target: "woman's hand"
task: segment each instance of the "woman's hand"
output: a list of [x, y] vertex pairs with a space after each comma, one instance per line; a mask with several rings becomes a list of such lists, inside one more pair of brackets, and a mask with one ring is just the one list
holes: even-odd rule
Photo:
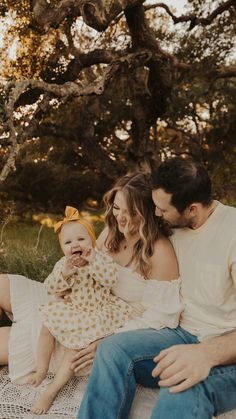
[[101, 339], [100, 339], [93, 342], [87, 347], [83, 349], [77, 351], [76, 355], [74, 355], [71, 361], [71, 369], [76, 373], [81, 370], [85, 367], [90, 365], [92, 364], [95, 357], [96, 351]]

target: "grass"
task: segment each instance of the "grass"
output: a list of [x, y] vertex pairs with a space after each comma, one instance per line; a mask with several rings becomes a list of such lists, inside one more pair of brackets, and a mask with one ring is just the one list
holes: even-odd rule
[[[58, 241], [57, 235], [54, 234], [53, 228], [50, 228], [39, 222], [34, 222], [29, 221], [25, 222], [13, 222], [3, 223], [0, 232], [0, 272], [5, 273], [20, 274], [32, 279], [39, 281], [43, 281], [51, 271], [56, 262], [62, 255]], [[97, 236], [103, 228], [103, 222], [100, 216], [97, 216], [93, 222]]]

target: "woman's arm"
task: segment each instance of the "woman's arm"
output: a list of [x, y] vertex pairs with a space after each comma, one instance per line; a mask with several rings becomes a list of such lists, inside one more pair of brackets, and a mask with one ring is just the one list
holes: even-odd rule
[[97, 348], [102, 339], [93, 342], [85, 348], [83, 349], [78, 350], [71, 360], [71, 369], [76, 373], [77, 373], [84, 368], [92, 364], [95, 357]]
[[151, 265], [151, 269], [147, 279], [159, 279], [165, 281], [176, 279], [179, 277], [179, 273], [178, 264], [174, 249], [171, 243], [168, 238], [164, 237], [160, 237], [155, 244], [154, 251], [150, 261]]
[[143, 307], [143, 311], [141, 315], [135, 317], [127, 321], [117, 332], [120, 332], [145, 328], [152, 328], [158, 330], [167, 327], [172, 329], [177, 327], [179, 323], [179, 317], [184, 308], [180, 295], [180, 279], [169, 281], [147, 280], [141, 296], [140, 303]]
[[170, 242], [167, 238], [163, 237], [156, 242], [155, 246], [154, 253], [151, 259], [151, 271], [147, 278], [153, 281], [146, 281], [146, 285], [144, 289], [141, 302], [145, 308], [142, 315], [128, 321], [118, 332], [122, 331], [135, 330], [139, 328], [149, 328], [160, 329], [164, 327], [175, 328], [179, 323], [179, 317], [184, 308], [180, 297], [180, 283], [178, 265], [174, 250]]

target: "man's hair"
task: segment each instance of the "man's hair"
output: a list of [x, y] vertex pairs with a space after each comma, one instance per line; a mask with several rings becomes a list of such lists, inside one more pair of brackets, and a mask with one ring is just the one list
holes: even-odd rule
[[162, 162], [152, 174], [152, 186], [154, 190], [160, 188], [172, 195], [171, 200], [171, 204], [181, 213], [190, 205], [195, 202], [201, 203], [204, 206], [208, 206], [212, 201], [211, 181], [207, 171], [204, 166], [189, 159], [174, 157]]

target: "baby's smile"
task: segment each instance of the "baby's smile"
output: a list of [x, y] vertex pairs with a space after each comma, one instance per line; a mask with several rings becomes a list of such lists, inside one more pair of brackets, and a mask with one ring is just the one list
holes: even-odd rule
[[73, 252], [72, 250], [72, 255], [76, 254], [81, 255], [82, 255], [82, 250], [74, 250]]

